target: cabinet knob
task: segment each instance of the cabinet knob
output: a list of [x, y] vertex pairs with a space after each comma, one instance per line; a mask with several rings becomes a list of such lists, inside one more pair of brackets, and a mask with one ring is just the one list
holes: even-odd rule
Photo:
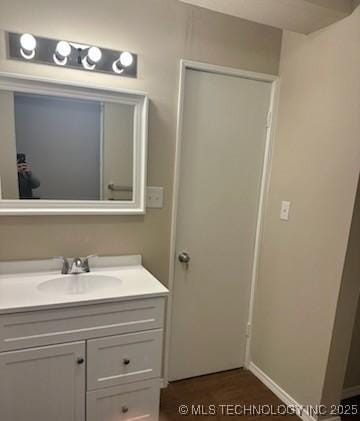
[[77, 357], [77, 364], [81, 365], [82, 364], [84, 363], [84, 358], [83, 357], [79, 357], [78, 359]]
[[124, 413], [124, 414], [128, 412], [129, 408], [128, 410], [128, 407], [124, 406], [122, 408], [122, 413]]
[[123, 360], [123, 364], [125, 365], [129, 365], [130, 364], [130, 360], [128, 358], [124, 358]]

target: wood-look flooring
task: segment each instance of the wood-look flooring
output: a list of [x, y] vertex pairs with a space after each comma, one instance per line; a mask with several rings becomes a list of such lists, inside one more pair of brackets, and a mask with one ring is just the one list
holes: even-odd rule
[[353, 407], [352, 406], [354, 405], [356, 409], [357, 414], [355, 415], [345, 415], [341, 416], [341, 420], [344, 421], [351, 421], [360, 420], [360, 395], [355, 397], [344, 400], [340, 404], [346, 408], [344, 409], [348, 409], [347, 406]]
[[[289, 420], [296, 421], [300, 419], [296, 416], [284, 415], [269, 415], [242, 416], [229, 414], [226, 416], [222, 414], [223, 410], [217, 406], [230, 404], [229, 410], [231, 411], [234, 405], [246, 405], [247, 409], [251, 405], [271, 405], [275, 408], [279, 405], [284, 405], [281, 401], [249, 371], [240, 369], [175, 382], [171, 383], [167, 388], [162, 390], [161, 396], [160, 415], [160, 421], [211, 420], [239, 419], [256, 421], [269, 419], [283, 421]], [[180, 405], [196, 405], [195, 410], [202, 410], [204, 415], [191, 415], [183, 416], [179, 414], [179, 409]], [[205, 415], [208, 411], [210, 405], [216, 405], [216, 415]]]

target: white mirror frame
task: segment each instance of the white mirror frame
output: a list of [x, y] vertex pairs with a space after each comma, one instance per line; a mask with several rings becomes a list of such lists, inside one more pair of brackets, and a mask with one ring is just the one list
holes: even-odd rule
[[149, 102], [147, 94], [137, 91], [123, 90], [98, 87], [77, 83], [67, 82], [0, 72], [0, 90], [67, 97], [99, 101], [108, 101], [122, 103], [134, 106], [134, 143], [133, 166], [133, 196], [131, 201], [97, 201], [31, 200], [6, 200], [0, 199], [0, 215], [89, 215], [120, 214], [125, 215], [144, 214], [146, 207], [145, 199], [146, 187], [147, 144], [148, 126], [148, 112]]

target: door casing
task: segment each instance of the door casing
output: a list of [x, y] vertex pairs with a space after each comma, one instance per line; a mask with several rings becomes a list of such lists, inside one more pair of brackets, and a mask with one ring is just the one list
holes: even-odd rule
[[253, 313], [256, 283], [258, 274], [259, 256], [262, 235], [265, 206], [269, 188], [272, 154], [276, 128], [279, 87], [280, 81], [278, 76], [216, 65], [200, 62], [181, 59], [180, 62], [180, 70], [178, 100], [177, 126], [176, 131], [175, 164], [172, 203], [171, 231], [170, 250], [169, 273], [169, 281], [168, 285], [169, 293], [167, 305], [166, 318], [163, 381], [163, 386], [166, 387], [168, 383], [170, 344], [172, 317], [173, 288], [175, 275], [176, 245], [176, 231], [178, 207], [178, 202], [180, 182], [180, 173], [182, 138], [182, 134], [186, 73], [187, 70], [195, 70], [219, 74], [239, 77], [253, 80], [264, 81], [272, 84], [271, 97], [263, 164], [261, 180], [260, 194], [257, 219], [254, 251], [253, 258], [249, 310], [247, 328], [245, 367], [248, 367], [251, 361], [251, 330], [253, 318]]

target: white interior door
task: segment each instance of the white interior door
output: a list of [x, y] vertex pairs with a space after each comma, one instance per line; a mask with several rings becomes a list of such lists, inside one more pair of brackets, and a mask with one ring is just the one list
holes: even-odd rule
[[[246, 332], [259, 199], [266, 141], [267, 121], [271, 98], [272, 83], [238, 77], [186, 69], [181, 154], [180, 179], [176, 235], [176, 254], [169, 369], [171, 381], [236, 368], [243, 366], [245, 358]], [[188, 264], [179, 262], [179, 256], [185, 252], [191, 260]], [[188, 259], [185, 253], [182, 260]]]

